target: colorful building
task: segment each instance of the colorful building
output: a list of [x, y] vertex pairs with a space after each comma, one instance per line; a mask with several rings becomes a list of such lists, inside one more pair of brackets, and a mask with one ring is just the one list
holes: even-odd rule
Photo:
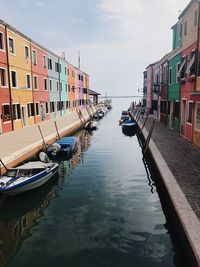
[[182, 60], [179, 69], [178, 75], [180, 78], [181, 85], [180, 108], [180, 112], [181, 116], [180, 123], [181, 124], [180, 129], [181, 133], [184, 137], [190, 141], [192, 141], [193, 137], [193, 101], [191, 98], [191, 94], [195, 92], [196, 70], [196, 62], [197, 58], [196, 56], [197, 52], [198, 32], [198, 21], [197, 19], [199, 3], [193, 0], [188, 5], [179, 16], [178, 26], [179, 28], [179, 38], [182, 39], [182, 49], [181, 47]]
[[77, 107], [81, 107], [86, 104], [89, 97], [88, 91], [89, 89], [89, 75], [65, 61], [64, 53], [61, 57], [45, 48], [3, 21], [0, 20], [0, 134], [15, 130], [46, 120], [60, 116], [64, 116], [69, 111], [74, 111]]
[[10, 93], [10, 88], [9, 84], [10, 84], [9, 80], [8, 69], [9, 69], [8, 64], [7, 42], [7, 36], [6, 25], [2, 22], [0, 20], [0, 134], [8, 132], [12, 130], [11, 106], [10, 103], [11, 98]]
[[33, 105], [32, 80], [31, 63], [30, 48], [31, 44], [29, 39], [25, 36], [10, 26], [7, 30], [8, 50], [8, 59], [10, 79], [10, 83], [12, 104], [12, 115], [14, 130], [22, 128], [26, 126], [34, 124], [34, 114], [29, 111]]
[[31, 50], [27, 52], [27, 60], [31, 59], [32, 64], [31, 64], [33, 92], [33, 98], [34, 104], [29, 111], [33, 117], [35, 114], [35, 123], [37, 123], [43, 120], [46, 120], [50, 118], [49, 92], [48, 83], [48, 76], [47, 59], [48, 61], [47, 55], [48, 55], [46, 51], [40, 47], [35, 43], [31, 43]]

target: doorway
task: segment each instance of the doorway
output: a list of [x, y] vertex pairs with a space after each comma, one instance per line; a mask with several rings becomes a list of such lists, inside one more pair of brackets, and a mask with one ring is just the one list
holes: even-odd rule
[[185, 135], [185, 131], [186, 121], [186, 100], [182, 100], [182, 111], [181, 126], [181, 134]]
[[26, 106], [22, 106], [21, 109], [22, 119], [21, 117], [22, 121], [22, 127], [28, 126], [27, 125], [27, 121], [26, 110]]

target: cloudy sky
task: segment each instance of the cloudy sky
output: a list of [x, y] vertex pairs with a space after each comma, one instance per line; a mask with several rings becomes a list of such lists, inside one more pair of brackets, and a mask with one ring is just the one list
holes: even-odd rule
[[0, 18], [18, 29], [36, 41], [59, 55], [64, 51], [69, 62], [77, 66], [77, 54], [79, 49], [81, 57], [81, 69], [90, 74], [90, 87], [95, 90], [105, 95], [106, 91], [110, 95], [138, 95], [138, 88], [142, 87], [143, 71], [147, 65], [159, 59], [165, 54], [171, 50], [172, 37], [171, 26], [175, 24], [179, 14], [186, 6], [190, 0], [78, 0], [0, 0]]

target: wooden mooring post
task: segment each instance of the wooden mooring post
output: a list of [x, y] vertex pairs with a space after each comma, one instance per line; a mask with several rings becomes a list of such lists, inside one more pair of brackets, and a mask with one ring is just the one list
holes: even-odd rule
[[144, 154], [145, 154], [149, 146], [149, 143], [152, 135], [156, 120], [154, 119], [150, 128], [150, 130], [145, 143], [144, 144], [142, 151]]

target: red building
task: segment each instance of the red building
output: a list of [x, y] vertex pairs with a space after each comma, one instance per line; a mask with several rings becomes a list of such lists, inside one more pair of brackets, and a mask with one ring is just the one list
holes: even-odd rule
[[7, 46], [6, 39], [7, 39], [5, 27], [0, 21], [0, 133], [4, 133], [8, 132], [12, 130], [11, 113], [11, 107], [10, 103], [11, 101], [10, 97], [9, 82], [8, 67], [7, 50]]
[[37, 123], [43, 120], [51, 119], [50, 118], [49, 93], [52, 89], [52, 85], [50, 80], [48, 80], [48, 61], [47, 52], [40, 47], [36, 44], [35, 43], [31, 43], [31, 49], [30, 54], [31, 52], [32, 70], [32, 79], [33, 97], [35, 108], [35, 123]]
[[182, 52], [182, 62], [180, 66], [179, 72], [181, 84], [181, 133], [184, 137], [190, 141], [192, 141], [192, 119], [193, 101], [191, 101], [191, 94], [194, 93], [195, 89], [195, 68], [193, 68], [194, 65], [197, 46], [197, 42], [195, 42], [195, 43], [191, 45], [184, 50]]

